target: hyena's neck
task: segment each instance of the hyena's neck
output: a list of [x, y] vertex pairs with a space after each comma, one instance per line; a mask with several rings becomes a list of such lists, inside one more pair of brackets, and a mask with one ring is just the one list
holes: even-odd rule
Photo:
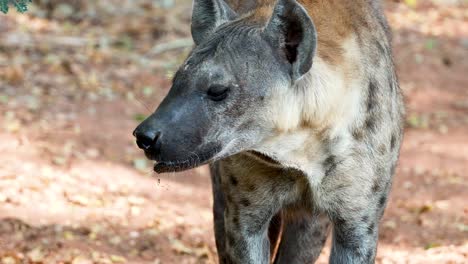
[[355, 120], [359, 118], [363, 99], [366, 92], [365, 88], [369, 78], [366, 70], [361, 63], [362, 55], [356, 47], [357, 45], [354, 38], [352, 38], [342, 44], [347, 46], [344, 53], [344, 58], [341, 65], [333, 65], [318, 56], [315, 58], [311, 69], [308, 73], [298, 80], [294, 86], [289, 89], [278, 87], [273, 99], [276, 106], [270, 115], [275, 125], [275, 129], [280, 133], [289, 133], [300, 130], [306, 130], [322, 135], [325, 133], [331, 137], [340, 133]]
[[[359, 53], [355, 54], [351, 51], [346, 51], [344, 56], [347, 66], [340, 67], [332, 65], [321, 58], [317, 57], [310, 72], [297, 82], [295, 86], [287, 90], [279, 88], [275, 98], [275, 108], [268, 114], [273, 120], [276, 131], [255, 149], [260, 152], [275, 159], [284, 166], [297, 169], [311, 176], [315, 180], [319, 181], [321, 173], [323, 160], [332, 151], [343, 156], [351, 149], [352, 126], [363, 122], [367, 84], [369, 79], [363, 68], [357, 63], [351, 63], [350, 57], [361, 55]], [[348, 45], [352, 46], [356, 44], [350, 44], [355, 40], [349, 40]], [[333, 150], [329, 149], [333, 144]]]

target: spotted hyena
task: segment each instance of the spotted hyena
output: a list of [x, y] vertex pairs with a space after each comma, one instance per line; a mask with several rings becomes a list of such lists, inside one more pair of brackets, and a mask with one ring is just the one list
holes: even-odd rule
[[220, 263], [313, 263], [322, 249], [330, 227], [334, 231], [330, 263], [373, 263], [375, 259], [379, 225], [388, 197], [402, 139], [403, 103], [392, 60], [389, 31], [379, 1], [369, 0], [266, 0], [252, 1], [194, 0], [191, 29], [195, 47], [175, 75], [171, 90], [155, 112], [134, 130], [138, 145], [155, 164], [155, 172], [181, 171], [209, 163], [213, 181], [215, 235]]

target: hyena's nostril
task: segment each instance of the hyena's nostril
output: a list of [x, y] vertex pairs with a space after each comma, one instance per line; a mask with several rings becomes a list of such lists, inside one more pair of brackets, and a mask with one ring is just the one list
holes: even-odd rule
[[159, 132], [156, 133], [152, 132], [136, 132], [135, 134], [136, 138], [136, 142], [139, 148], [140, 148], [144, 150], [149, 150], [156, 147], [158, 138], [159, 138], [161, 133]]

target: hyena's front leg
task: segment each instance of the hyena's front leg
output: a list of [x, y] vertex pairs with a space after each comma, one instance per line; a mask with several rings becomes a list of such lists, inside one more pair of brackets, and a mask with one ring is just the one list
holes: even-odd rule
[[273, 194], [265, 196], [265, 190], [260, 186], [252, 186], [250, 191], [240, 183], [237, 175], [232, 174], [223, 179], [223, 184], [230, 186], [225, 188], [226, 206], [224, 213], [226, 256], [226, 263], [246, 263], [265, 264], [269, 263], [270, 257], [270, 243], [268, 237], [268, 228], [270, 220], [280, 208], [278, 203]]
[[[348, 263], [352, 264], [365, 263], [370, 264], [375, 262], [375, 258], [377, 247], [379, 222], [382, 216], [386, 203], [390, 182], [384, 183], [384, 190], [377, 190], [379, 185], [375, 183], [372, 187], [354, 186], [349, 193], [342, 193], [343, 200], [340, 198], [334, 209], [330, 214], [333, 224], [333, 242], [330, 263], [335, 264]], [[359, 195], [355, 192], [359, 189]]]
[[225, 254], [220, 259], [220, 263], [267, 264], [270, 260], [270, 243], [268, 237], [268, 230], [269, 224], [272, 218], [282, 207], [286, 203], [292, 202], [293, 197], [297, 197], [299, 187], [293, 176], [284, 176], [282, 169], [276, 169], [254, 163], [245, 158], [238, 157], [234, 157], [220, 163], [219, 171], [225, 202], [224, 218], [225, 238]]
[[[269, 219], [267, 219], [273, 217], [265, 213], [264, 219], [260, 219], [260, 215], [253, 214], [249, 215], [245, 214], [246, 209], [241, 209], [238, 200], [239, 195], [231, 194], [236, 190], [228, 190], [225, 194], [225, 190], [239, 185], [238, 179], [232, 175], [224, 175], [225, 180], [224, 189], [221, 183], [223, 176], [219, 162], [211, 165], [211, 173], [213, 193], [213, 205], [214, 227], [216, 243], [220, 264], [243, 263], [266, 263], [270, 253], [268, 247], [269, 244], [264, 232]], [[239, 231], [242, 230], [247, 230], [247, 226], [240, 226], [252, 222], [256, 222], [258, 226], [249, 227], [247, 233]], [[246, 206], [248, 200], [244, 198], [242, 206]], [[267, 211], [274, 211], [267, 208], [272, 206], [270, 206], [266, 206]]]
[[221, 183], [220, 166], [219, 162], [216, 162], [210, 165], [211, 178], [213, 197], [213, 215], [214, 227], [215, 239], [219, 260], [221, 264], [226, 262], [222, 260], [226, 258], [225, 234], [224, 213], [226, 206], [225, 199]]
[[318, 212], [304, 212], [304, 210], [297, 212], [290, 212], [294, 209], [285, 212], [284, 227], [280, 246], [276, 257], [275, 264], [292, 264], [315, 263], [315, 262], [319, 256], [327, 238], [330, 221], [326, 214]]
[[334, 219], [333, 240], [332, 250], [330, 258], [330, 263], [335, 264], [347, 263], [352, 264], [362, 264], [366, 263], [369, 264], [374, 263], [374, 260], [377, 246], [378, 228], [378, 220], [374, 218], [369, 219], [365, 216], [362, 216], [361, 219], [340, 218]]

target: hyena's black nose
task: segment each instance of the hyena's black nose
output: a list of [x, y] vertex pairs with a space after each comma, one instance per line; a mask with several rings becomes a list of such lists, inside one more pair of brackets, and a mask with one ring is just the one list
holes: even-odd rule
[[158, 139], [160, 138], [161, 132], [147, 131], [141, 131], [135, 130], [133, 134], [136, 138], [136, 142], [139, 148], [140, 148], [146, 151], [150, 151], [153, 152], [157, 150], [159, 145]]

